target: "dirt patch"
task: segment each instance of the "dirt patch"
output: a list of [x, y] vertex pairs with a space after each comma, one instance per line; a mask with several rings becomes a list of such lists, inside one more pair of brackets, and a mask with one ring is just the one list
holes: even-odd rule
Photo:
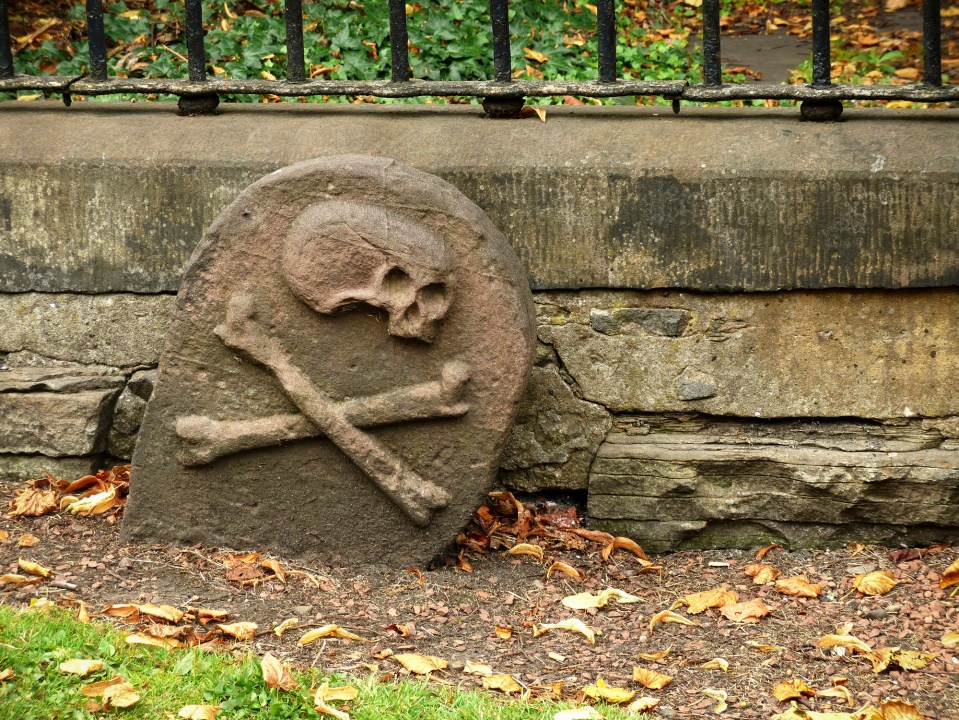
[[[439, 569], [366, 567], [361, 569], [321, 567], [275, 558], [288, 574], [284, 583], [259, 561], [260, 583], [242, 586], [243, 574], [230, 571], [225, 553], [217, 548], [120, 545], [119, 520], [108, 514], [83, 518], [61, 513], [35, 518], [1, 518], [0, 527], [9, 535], [0, 545], [0, 568], [15, 573], [21, 557], [55, 569], [55, 577], [27, 588], [4, 586], [0, 601], [15, 607], [44, 596], [66, 606], [80, 599], [98, 612], [111, 603], [152, 603], [230, 610], [230, 621], [253, 621], [260, 627], [251, 647], [261, 653], [269, 650], [284, 660], [333, 672], [378, 673], [388, 678], [401, 672], [386, 650], [441, 656], [452, 664], [438, 679], [478, 687], [481, 679], [461, 672], [465, 661], [489, 663], [495, 672], [510, 673], [527, 688], [547, 688], [561, 681], [564, 696], [573, 696], [600, 677], [612, 685], [642, 690], [632, 679], [634, 666], [652, 669], [675, 678], [662, 691], [644, 691], [660, 698], [659, 717], [709, 717], [716, 702], [701, 692], [713, 687], [729, 694], [724, 718], [766, 718], [789, 707], [771, 695], [775, 683], [800, 677], [814, 688], [825, 689], [844, 676], [857, 707], [890, 698], [907, 698], [932, 720], [953, 720], [959, 707], [959, 649], [940, 642], [945, 633], [959, 631], [958, 599], [939, 587], [940, 574], [957, 558], [953, 549], [895, 550], [873, 547], [826, 551], [772, 551], [763, 559], [784, 577], [803, 574], [823, 587], [818, 599], [803, 599], [779, 594], [772, 585], [755, 585], [742, 568], [756, 561], [754, 552], [726, 551], [682, 552], [649, 558], [656, 570], [627, 549], [615, 549], [605, 561], [603, 545], [539, 521], [543, 516], [572, 518], [569, 509], [543, 508], [519, 539], [503, 518], [483, 519], [466, 541], [492, 546], [487, 552], [463, 551], [470, 573], [455, 558]], [[726, 584], [744, 600], [761, 598], [773, 611], [756, 624], [736, 624], [712, 610], [688, 618], [699, 624], [660, 623], [650, 632], [650, 619], [684, 596]], [[864, 656], [817, 647], [817, 639], [850, 622], [852, 634], [874, 648], [897, 648], [935, 653], [927, 667], [912, 672], [896, 669], [875, 673]], [[575, 612], [560, 604], [564, 596], [614, 587], [641, 598], [639, 602]], [[853, 590], [854, 574], [887, 569], [899, 584], [888, 594], [870, 597]], [[556, 630], [534, 637], [533, 626], [577, 617], [601, 633], [592, 645], [580, 634]], [[304, 630], [334, 622], [369, 642], [331, 639], [298, 646]], [[849, 710], [839, 699], [803, 698], [806, 707], [818, 710]], [[519, 540], [543, 547], [545, 558], [505, 553]], [[582, 583], [559, 571], [547, 579], [547, 569], [557, 559], [586, 574]], [[300, 626], [278, 638], [271, 629], [294, 616]], [[699, 667], [718, 656], [729, 662], [728, 672]], [[37, 544], [21, 548], [17, 540], [27, 532], [37, 537]], [[12, 499], [15, 487], [0, 483], [0, 497]], [[668, 650], [668, 656], [651, 662], [639, 656]]]

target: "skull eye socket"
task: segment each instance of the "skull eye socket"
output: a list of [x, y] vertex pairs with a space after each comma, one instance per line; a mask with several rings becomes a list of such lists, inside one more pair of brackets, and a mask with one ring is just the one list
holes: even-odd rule
[[383, 286], [387, 294], [394, 297], [407, 295], [412, 290], [414, 282], [412, 278], [404, 271], [398, 267], [392, 267], [385, 275], [383, 279]]
[[431, 283], [421, 288], [417, 296], [418, 304], [422, 306], [427, 315], [434, 315], [435, 311], [442, 311], [446, 305], [446, 290], [443, 284], [439, 283]]

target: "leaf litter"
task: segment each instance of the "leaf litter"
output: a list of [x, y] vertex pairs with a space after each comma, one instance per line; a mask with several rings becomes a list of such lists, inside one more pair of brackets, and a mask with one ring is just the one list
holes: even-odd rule
[[[472, 573], [459, 568], [455, 556], [444, 569], [364, 568], [355, 571], [301, 564], [256, 550], [123, 546], [117, 538], [119, 507], [85, 517], [58, 510], [56, 524], [22, 514], [1, 521], [8, 538], [35, 536], [26, 561], [52, 571], [51, 577], [28, 575], [18, 565], [24, 551], [13, 541], [0, 544], [4, 573], [19, 572], [34, 585], [3, 585], [6, 602], [40, 607], [52, 601], [99, 622], [110, 621], [151, 642], [228, 649], [235, 644], [293, 665], [317, 665], [327, 673], [378, 673], [382, 679], [408, 673], [400, 658], [425, 672], [420, 676], [523, 698], [554, 697], [601, 706], [620, 691], [635, 693], [622, 707], [684, 717], [712, 715], [724, 704], [720, 717], [755, 718], [852, 717], [870, 705], [885, 716], [912, 718], [912, 705], [928, 720], [947, 720], [959, 706], [956, 599], [951, 596], [959, 569], [956, 550], [948, 547], [893, 552], [862, 544], [833, 552], [769, 550], [757, 564], [754, 551], [711, 551], [652, 556], [605, 532], [579, 527], [575, 508], [525, 501], [502, 492], [462, 535], [458, 555], [469, 563]], [[896, 583], [884, 594], [866, 595], [855, 588], [855, 575], [884, 572]], [[774, 685], [802, 678], [815, 693], [781, 703], [770, 693]], [[349, 715], [341, 700], [318, 693], [317, 712], [339, 717]], [[260, 570], [258, 583], [242, 583], [227, 577], [231, 569], [246, 565]], [[782, 578], [819, 589], [783, 593]], [[771, 568], [764, 585], [746, 568], [759, 564]], [[506, 551], [522, 543], [542, 549], [538, 552], [512, 556]], [[52, 478], [35, 489], [39, 492], [71, 485]], [[297, 640], [318, 629], [321, 636], [303, 647]], [[117, 692], [115, 708], [140, 691]], [[195, 706], [198, 718], [210, 716], [216, 706]], [[23, 489], [6, 484], [8, 499]]]

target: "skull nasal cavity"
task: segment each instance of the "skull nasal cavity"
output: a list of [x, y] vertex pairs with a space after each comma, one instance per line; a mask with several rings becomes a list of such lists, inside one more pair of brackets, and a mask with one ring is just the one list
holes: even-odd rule
[[390, 297], [403, 296], [409, 293], [413, 288], [414, 283], [411, 277], [399, 267], [394, 267], [388, 271], [383, 280], [383, 286]]

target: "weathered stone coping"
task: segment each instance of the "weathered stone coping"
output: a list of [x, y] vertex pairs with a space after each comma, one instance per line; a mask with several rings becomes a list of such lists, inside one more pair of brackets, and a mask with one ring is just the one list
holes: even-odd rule
[[795, 110], [684, 110], [678, 118], [661, 108], [548, 108], [547, 120], [489, 121], [478, 107], [227, 106], [215, 117], [180, 118], [170, 105], [77, 104], [69, 110], [53, 103], [0, 103], [0, 292], [175, 292], [183, 266], [204, 229], [243, 187], [272, 170], [309, 157], [341, 153], [385, 155], [450, 180], [489, 214], [525, 262], [533, 289], [624, 288], [680, 288], [706, 291], [844, 288], [908, 288], [959, 285], [959, 111], [850, 110], [837, 125], [799, 123]]

